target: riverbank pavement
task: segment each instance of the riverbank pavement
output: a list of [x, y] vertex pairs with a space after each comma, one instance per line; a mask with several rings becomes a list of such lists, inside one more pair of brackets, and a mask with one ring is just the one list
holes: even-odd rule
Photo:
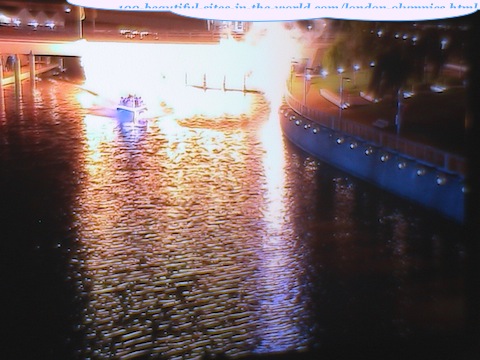
[[437, 139], [429, 138], [428, 134], [419, 133], [407, 126], [403, 126], [399, 130], [395, 123], [395, 119], [396, 109], [394, 105], [387, 107], [383, 106], [381, 111], [364, 111], [363, 108], [375, 104], [375, 99], [370, 99], [364, 95], [357, 89], [345, 91], [343, 95], [344, 108], [340, 111], [340, 95], [336, 92], [329, 90], [318, 88], [316, 85], [306, 86], [302, 79], [301, 81], [296, 80], [293, 84], [287, 83], [288, 90], [295, 99], [309, 108], [316, 110], [354, 122], [370, 127], [378, 131], [385, 132], [397, 137], [437, 148], [444, 151], [450, 151], [452, 144], [442, 142]]

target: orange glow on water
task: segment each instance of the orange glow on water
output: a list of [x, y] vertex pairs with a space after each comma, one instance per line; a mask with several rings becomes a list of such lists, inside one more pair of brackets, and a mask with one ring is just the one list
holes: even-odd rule
[[101, 159], [101, 148], [102, 143], [108, 143], [114, 140], [114, 131], [113, 133], [114, 124], [108, 119], [101, 117], [91, 115], [87, 115], [84, 119], [86, 137], [88, 149], [88, 154], [91, 161], [89, 164], [89, 170], [94, 171], [95, 166]]
[[[121, 96], [134, 93], [144, 99], [149, 108], [148, 120], [137, 137], [127, 125], [135, 128], [134, 121], [123, 122], [91, 115], [84, 118], [88, 148], [87, 165], [89, 180], [82, 194], [83, 227], [81, 231], [84, 258], [79, 259], [93, 280], [89, 307], [95, 315], [91, 335], [104, 323], [106, 337], [92, 345], [98, 348], [114, 334], [124, 334], [145, 346], [143, 337], [149, 333], [148, 341], [157, 335], [150, 325], [135, 323], [127, 328], [118, 319], [128, 318], [131, 311], [142, 312], [167, 332], [154, 341], [170, 352], [186, 353], [188, 358], [200, 358], [207, 345], [233, 356], [241, 356], [254, 342], [258, 352], [302, 349], [306, 342], [302, 327], [303, 305], [299, 298], [301, 262], [293, 247], [291, 217], [285, 199], [285, 156], [277, 112], [290, 70], [290, 62], [296, 51], [295, 40], [291, 42], [280, 24], [266, 24], [261, 31], [253, 32], [244, 41], [226, 40], [216, 45], [89, 43], [84, 49], [82, 60], [86, 76], [85, 88], [91, 90], [78, 101], [86, 108], [113, 107]], [[224, 81], [226, 88], [261, 90], [265, 95], [222, 91]], [[185, 81], [202, 87], [204, 78], [208, 86], [220, 90], [206, 90], [185, 86]], [[119, 354], [128, 355], [131, 350], [127, 341], [119, 344]], [[228, 346], [215, 342], [217, 336], [227, 339]], [[159, 318], [164, 309], [173, 315], [168, 319]], [[163, 103], [173, 110], [171, 114], [163, 114]], [[177, 346], [179, 338], [189, 349]]]

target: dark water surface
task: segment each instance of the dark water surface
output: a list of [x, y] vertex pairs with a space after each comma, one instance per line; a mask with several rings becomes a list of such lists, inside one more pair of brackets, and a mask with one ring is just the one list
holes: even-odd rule
[[462, 349], [467, 317], [465, 275], [465, 249], [463, 228], [413, 204], [401, 200], [315, 160], [284, 141], [274, 124], [268, 123], [270, 110], [261, 98], [255, 99], [251, 113], [241, 117], [178, 119], [173, 114], [134, 124], [127, 120], [95, 115], [81, 108], [76, 96], [83, 91], [73, 84], [45, 79], [33, 91], [25, 84], [21, 99], [15, 100], [12, 87], [6, 88], [0, 118], [0, 216], [6, 324], [5, 359], [123, 359], [144, 358], [193, 359], [222, 354], [234, 358], [278, 354], [294, 351], [313, 358], [412, 358], [412, 354], [434, 359], [457, 353]]

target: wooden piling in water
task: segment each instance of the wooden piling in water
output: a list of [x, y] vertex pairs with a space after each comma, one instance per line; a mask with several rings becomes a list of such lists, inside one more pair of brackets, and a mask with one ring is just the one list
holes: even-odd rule
[[3, 81], [3, 60], [0, 53], [0, 110], [3, 116], [3, 112], [5, 108], [4, 100]]
[[16, 97], [19, 97], [21, 93], [21, 67], [20, 58], [18, 54], [17, 53], [14, 57], [14, 77], [15, 89], [15, 93]]
[[4, 69], [3, 68], [3, 60], [0, 54], [0, 88], [1, 96], [3, 96], [3, 73]]
[[36, 73], [35, 62], [35, 56], [32, 51], [30, 51], [29, 56], [29, 62], [30, 78], [30, 82], [33, 87], [35, 84]]

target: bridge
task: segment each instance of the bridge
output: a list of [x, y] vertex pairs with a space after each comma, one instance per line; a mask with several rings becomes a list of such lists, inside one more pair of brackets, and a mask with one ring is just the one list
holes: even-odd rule
[[230, 37], [235, 39], [239, 39], [243, 38], [243, 34], [227, 33], [220, 31], [201, 31], [197, 30], [183, 31], [165, 31], [148, 33], [147, 35], [140, 34], [135, 36], [127, 34], [122, 35], [118, 30], [110, 29], [97, 30], [93, 32], [86, 32], [76, 36], [70, 33], [60, 32], [56, 33], [25, 31], [14, 31], [10, 28], [4, 29], [0, 28], [0, 54], [28, 54], [32, 51], [35, 55], [50, 56], [82, 56], [81, 48], [87, 41], [92, 42], [109, 42], [159, 44], [171, 43], [196, 44], [210, 44], [218, 43], [223, 39]]
[[81, 56], [81, 47], [85, 40], [69, 41], [38, 40], [13, 39], [6, 39], [0, 40], [0, 54], [4, 55], [9, 54], [24, 54], [24, 55], [32, 53], [35, 55], [44, 56]]
[[32, 54], [36, 56], [77, 57], [81, 57], [83, 53], [83, 47], [88, 41], [95, 42], [111, 42], [155, 44], [176, 43], [208, 44], [217, 43], [223, 38], [230, 36], [236, 39], [242, 36], [235, 34], [227, 35], [223, 32], [215, 31], [164, 31], [160, 33], [150, 34], [149, 37], [139, 38], [132, 39], [121, 35], [118, 31], [108, 30], [97, 31], [93, 33], [89, 33], [87, 38], [83, 37], [77, 38], [68, 35], [69, 39], [65, 39], [66, 35], [62, 33], [53, 34], [45, 33], [39, 34], [30, 32], [12, 31], [12, 29], [4, 30], [0, 35], [0, 58], [4, 66], [8, 57], [14, 55], [20, 58]]
[[[19, 87], [19, 83], [26, 79], [35, 80], [35, 75], [58, 67], [63, 68], [63, 57], [81, 57], [87, 41], [85, 38], [73, 38], [69, 35], [70, 39], [65, 39], [65, 34], [60, 33], [54, 34], [43, 33], [30, 37], [28, 32], [16, 31], [8, 29], [0, 34], [0, 91], [2, 86], [14, 83]], [[107, 30], [89, 34], [88, 40], [95, 42], [100, 41], [104, 42], [141, 43], [149, 44], [156, 43], [160, 44], [171, 43], [218, 43], [225, 34], [220, 32], [204, 31], [168, 31], [156, 34], [156, 36], [148, 39], [132, 39], [122, 36], [117, 31]], [[59, 58], [52, 61], [51, 57]]]
[[[29, 79], [33, 84], [37, 74], [49, 71], [58, 68], [63, 68], [63, 57], [81, 56], [81, 46], [84, 41], [80, 40], [74, 41], [33, 40], [13, 38], [5, 38], [0, 41], [0, 92], [5, 85], [14, 84], [17, 92], [20, 90], [20, 83], [24, 80]], [[58, 57], [58, 60], [52, 60], [51, 56]]]

